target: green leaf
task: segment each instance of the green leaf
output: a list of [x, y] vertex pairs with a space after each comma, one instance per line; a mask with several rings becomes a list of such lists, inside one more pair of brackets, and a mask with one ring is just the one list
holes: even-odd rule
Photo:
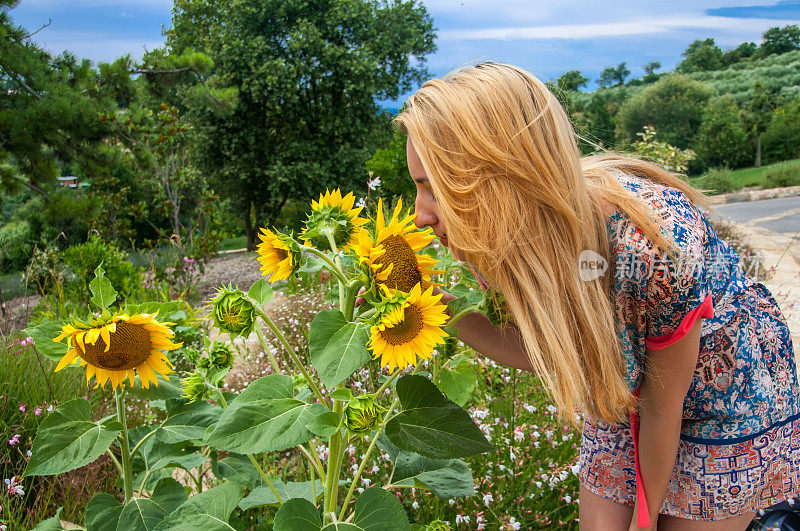
[[306, 426], [306, 428], [316, 435], [325, 438], [329, 437], [338, 431], [341, 418], [337, 413], [330, 411], [324, 411], [309, 422]]
[[298, 271], [304, 273], [313, 273], [318, 271], [324, 268], [327, 264], [321, 259], [317, 257], [309, 255], [305, 255], [301, 266]]
[[354, 524], [365, 531], [404, 531], [410, 529], [407, 515], [401, 503], [393, 493], [389, 492], [378, 486], [373, 486], [364, 491], [356, 500], [355, 509]]
[[214, 474], [221, 479], [226, 479], [240, 484], [249, 490], [252, 490], [263, 483], [263, 480], [253, 464], [247, 456], [239, 454], [230, 454], [229, 456], [217, 462], [213, 469]]
[[294, 498], [287, 501], [280, 507], [275, 516], [273, 527], [274, 531], [319, 531], [322, 527], [322, 518], [320, 513], [316, 506], [309, 501], [303, 498]]
[[150, 498], [134, 498], [129, 501], [122, 510], [119, 519], [118, 529], [128, 531], [149, 531], [154, 529], [169, 515], [184, 503], [188, 497], [185, 489], [175, 480], [171, 478], [164, 478], [159, 481]]
[[332, 389], [352, 375], [357, 370], [364, 366], [371, 358], [366, 346], [369, 336], [367, 328], [363, 323], [354, 323], [348, 322], [342, 312], [338, 310], [324, 310], [318, 314], [312, 322], [309, 340], [309, 346], [311, 361], [327, 389]]
[[59, 321], [50, 321], [31, 328], [25, 329], [24, 333], [31, 337], [38, 352], [53, 361], [58, 362], [66, 355], [68, 348], [66, 339], [56, 343], [52, 340], [61, 334], [63, 323]]
[[404, 410], [388, 422], [385, 431], [386, 436], [401, 449], [417, 453], [423, 456], [436, 459], [468, 457], [492, 450], [493, 446], [487, 440], [467, 412], [444, 396], [438, 388], [428, 379], [418, 375], [409, 375], [400, 377], [396, 389]]
[[457, 359], [455, 357], [450, 363], [451, 367], [442, 369], [439, 376], [438, 386], [450, 400], [463, 407], [471, 397], [477, 383], [477, 376], [470, 362], [465, 358], [462, 357]]
[[185, 400], [181, 398], [182, 391], [179, 385], [175, 385], [175, 381], [179, 383], [179, 379], [175, 375], [169, 380], [162, 374], [157, 373], [158, 386], [151, 383], [148, 390], [141, 387], [141, 380], [136, 375], [135, 385], [127, 391], [134, 396], [140, 399], [149, 401], [178, 399]]
[[474, 311], [478, 311], [475, 304], [471, 303], [467, 297], [459, 297], [461, 298], [454, 299], [448, 302], [447, 305], [453, 312], [455, 316], [456, 315], [469, 308], [474, 307]]
[[60, 514], [63, 508], [59, 506], [54, 516], [50, 518], [39, 523], [32, 531], [63, 531], [60, 519]]
[[93, 497], [88, 503], [86, 507], [86, 514], [85, 523], [87, 531], [116, 531], [120, 516], [124, 506], [113, 496], [107, 493], [102, 493]]
[[[324, 494], [324, 487], [319, 479], [315, 480], [315, 490], [312, 492], [312, 485], [311, 481], [285, 483], [279, 479], [270, 479], [273, 485], [284, 502], [294, 498], [303, 498], [313, 503]], [[256, 507], [271, 505], [275, 505], [280, 502], [268, 485], [264, 484], [253, 490], [250, 494], [239, 502], [239, 507], [244, 510]]]
[[162, 424], [156, 436], [165, 443], [175, 443], [194, 439], [202, 440], [207, 428], [216, 422], [222, 414], [222, 408], [203, 401], [181, 404], [170, 411], [170, 415]]
[[92, 462], [107, 450], [122, 428], [118, 422], [111, 420], [103, 422], [90, 420], [91, 406], [88, 400], [78, 398], [66, 402], [45, 418], [38, 430], [32, 448], [32, 454], [23, 476], [60, 474], [80, 467]]
[[283, 450], [306, 442], [315, 436], [305, 427], [311, 420], [327, 408], [320, 404], [308, 404], [292, 397], [293, 387], [292, 377], [285, 375], [270, 374], [250, 384], [230, 405], [223, 413], [207, 440], [207, 444], [218, 449], [245, 454], [253, 454], [262, 452]]
[[227, 522], [242, 496], [241, 486], [232, 482], [225, 482], [188, 499], [159, 524], [156, 529], [160, 531], [195, 531], [200, 528], [204, 531], [229, 530], [234, 529]]
[[[483, 298], [482, 291], [471, 288], [461, 283], [458, 283], [448, 288], [448, 292], [457, 297], [465, 299], [469, 304], [475, 305], [479, 304]], [[471, 272], [469, 272], [470, 277], [474, 278]]]
[[97, 307], [101, 309], [107, 309], [116, 301], [117, 293], [105, 275], [102, 265], [98, 265], [95, 271], [95, 278], [88, 284], [93, 296], [90, 301]]
[[344, 522], [332, 522], [324, 527], [321, 531], [362, 531], [364, 529], [356, 525]]
[[463, 461], [455, 459], [447, 460], [430, 459], [415, 453], [401, 450], [389, 441], [385, 436], [381, 434], [377, 444], [388, 453], [394, 462], [393, 484], [406, 485], [430, 489], [436, 496], [447, 499], [472, 496], [474, 492], [474, 479], [468, 465]]
[[186, 302], [179, 300], [178, 301], [160, 302], [147, 302], [139, 304], [130, 304], [126, 306], [124, 312], [129, 315], [145, 313], [150, 314], [157, 313], [160, 321], [164, 319], [185, 307]]
[[335, 389], [330, 393], [330, 397], [335, 400], [348, 401], [353, 398], [353, 394], [351, 390], [345, 387]]
[[273, 289], [266, 280], [262, 278], [255, 282], [249, 291], [247, 295], [256, 302], [260, 306], [262, 306], [268, 302], [273, 296]]

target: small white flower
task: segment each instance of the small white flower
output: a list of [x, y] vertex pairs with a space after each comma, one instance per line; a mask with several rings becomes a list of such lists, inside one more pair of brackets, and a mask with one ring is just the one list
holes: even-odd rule
[[470, 520], [469, 516], [465, 515], [456, 515], [456, 524], [462, 524], [460, 523], [469, 524]]
[[484, 504], [488, 504], [493, 501], [494, 501], [493, 496], [491, 493], [487, 493], [483, 495], [483, 500]]
[[412, 504], [412, 508], [415, 510], [419, 509], [419, 503], [416, 501], [415, 500]]

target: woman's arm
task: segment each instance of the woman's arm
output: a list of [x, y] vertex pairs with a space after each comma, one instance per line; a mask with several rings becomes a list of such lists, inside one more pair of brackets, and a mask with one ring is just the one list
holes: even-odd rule
[[[518, 330], [514, 326], [502, 327], [496, 327], [483, 315], [479, 313], [470, 313], [459, 319], [454, 326], [458, 332], [458, 339], [462, 341], [480, 353], [504, 365], [530, 371], [532, 367], [529, 362]], [[443, 292], [442, 302], [446, 304], [457, 297], [447, 292]], [[448, 309], [448, 313], [452, 318], [452, 311]]]
[[[640, 391], [639, 414], [639, 458], [641, 474], [653, 529], [657, 526], [658, 513], [677, 459], [684, 400], [692, 380], [700, 348], [700, 330], [702, 319], [698, 319], [691, 330], [683, 338], [660, 350], [647, 349], [647, 367]], [[635, 509], [630, 529], [638, 529]]]

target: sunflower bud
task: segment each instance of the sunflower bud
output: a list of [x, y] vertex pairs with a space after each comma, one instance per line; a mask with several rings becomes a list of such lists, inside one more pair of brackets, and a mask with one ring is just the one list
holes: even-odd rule
[[183, 393], [183, 396], [193, 402], [201, 400], [205, 400], [208, 396], [209, 389], [203, 376], [199, 371], [195, 371], [185, 378], [181, 379], [181, 385]]
[[241, 290], [229, 286], [219, 288], [217, 296], [212, 301], [212, 312], [215, 326], [234, 337], [240, 335], [247, 338], [253, 330], [257, 314], [256, 308], [253, 304]]
[[375, 429], [380, 421], [381, 414], [386, 410], [376, 404], [372, 395], [362, 395], [349, 401], [343, 412], [344, 416], [345, 424], [349, 431], [355, 435], [362, 436]]
[[308, 383], [305, 377], [301, 374], [292, 374], [293, 386], [293, 390], [297, 391], [305, 387], [308, 387]]
[[234, 354], [231, 348], [227, 344], [214, 342], [212, 345], [208, 357], [210, 366], [216, 369], [223, 370], [231, 368], [234, 362]]
[[500, 291], [489, 289], [484, 292], [483, 299], [479, 306], [479, 311], [487, 317], [494, 326], [506, 326], [510, 323], [513, 323], [513, 317], [508, 306], [506, 299]]
[[451, 530], [451, 526], [450, 526], [449, 522], [444, 521], [440, 520], [435, 520], [426, 526], [426, 531], [447, 531]]

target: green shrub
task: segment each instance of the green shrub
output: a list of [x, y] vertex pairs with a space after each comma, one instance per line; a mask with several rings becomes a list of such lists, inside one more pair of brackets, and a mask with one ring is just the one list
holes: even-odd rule
[[31, 258], [33, 247], [31, 240], [31, 233], [29, 224], [24, 221], [14, 221], [0, 228], [0, 272], [10, 272], [19, 271], [23, 269]]
[[774, 165], [765, 171], [762, 186], [764, 188], [771, 188], [792, 186], [796, 186], [800, 185], [800, 160], [793, 160], [780, 163]]
[[788, 160], [800, 157], [800, 98], [795, 97], [774, 110], [772, 118], [766, 130], [762, 136], [763, 152], [763, 163], [768, 164]]
[[703, 189], [709, 190], [708, 194], [720, 194], [734, 191], [736, 188], [732, 181], [732, 172], [726, 168], [715, 168], [705, 173], [697, 185]]
[[88, 242], [70, 247], [62, 254], [63, 261], [71, 270], [75, 278], [67, 283], [65, 290], [68, 298], [77, 301], [88, 301], [89, 295], [89, 283], [94, 277], [94, 270], [102, 263], [105, 275], [123, 299], [127, 299], [141, 290], [141, 278], [139, 270], [132, 264], [126, 260], [126, 254], [110, 243], [103, 242], [98, 236], [93, 236]]
[[741, 167], [752, 163], [754, 152], [754, 143], [750, 141], [740, 118], [740, 110], [734, 98], [728, 94], [711, 100], [703, 115], [703, 122], [692, 146], [697, 154], [696, 163], [691, 165], [693, 169], [701, 171], [720, 166], [735, 168]]

